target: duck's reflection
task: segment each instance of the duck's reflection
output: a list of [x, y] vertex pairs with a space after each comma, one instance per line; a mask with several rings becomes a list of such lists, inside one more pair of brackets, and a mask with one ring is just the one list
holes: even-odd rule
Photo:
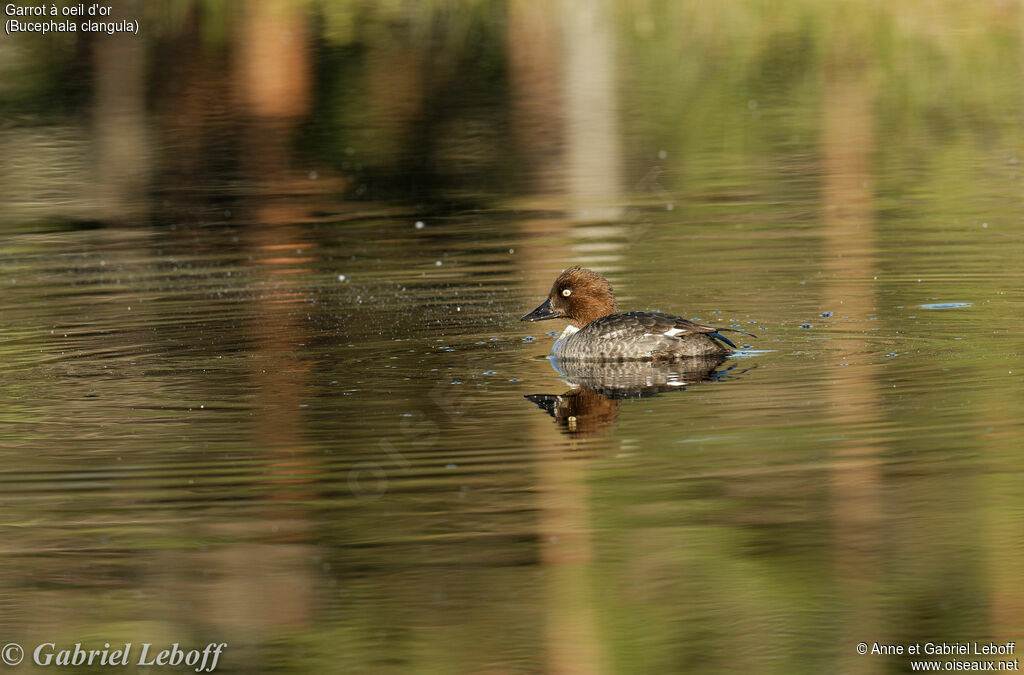
[[623, 399], [644, 398], [668, 391], [682, 390], [691, 385], [710, 380], [724, 379], [737, 366], [721, 367], [726, 360], [725, 356], [693, 357], [669, 363], [643, 362], [601, 363], [551, 359], [552, 365], [571, 388], [563, 394], [533, 394], [524, 396], [553, 417], [566, 434], [581, 437], [600, 436], [610, 432], [618, 417]]

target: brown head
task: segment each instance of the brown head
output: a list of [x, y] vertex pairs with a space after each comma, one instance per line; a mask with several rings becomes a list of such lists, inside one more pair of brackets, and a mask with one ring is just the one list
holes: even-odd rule
[[577, 328], [581, 328], [598, 318], [615, 313], [617, 308], [611, 284], [600, 274], [592, 270], [576, 266], [564, 270], [556, 280], [546, 300], [533, 311], [521, 317], [521, 321], [535, 321], [558, 318], [563, 318]]

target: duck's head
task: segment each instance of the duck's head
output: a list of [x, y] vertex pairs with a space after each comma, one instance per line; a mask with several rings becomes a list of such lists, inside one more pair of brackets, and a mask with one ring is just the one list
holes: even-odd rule
[[617, 312], [617, 307], [611, 284], [601, 274], [589, 269], [576, 266], [564, 270], [555, 281], [547, 299], [533, 311], [521, 317], [521, 321], [536, 321], [559, 318], [563, 318], [578, 329], [599, 318]]

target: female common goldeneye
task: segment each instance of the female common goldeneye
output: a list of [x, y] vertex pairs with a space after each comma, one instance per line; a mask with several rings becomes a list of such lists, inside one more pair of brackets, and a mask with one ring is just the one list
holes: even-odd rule
[[720, 333], [727, 331], [753, 335], [737, 329], [702, 325], [674, 315], [653, 311], [618, 312], [611, 284], [600, 273], [577, 266], [564, 270], [555, 281], [547, 299], [533, 311], [521, 317], [522, 322], [564, 318], [570, 323], [552, 347], [552, 355], [561, 359], [616, 361], [638, 360], [669, 361], [696, 356], [729, 355], [736, 345]]

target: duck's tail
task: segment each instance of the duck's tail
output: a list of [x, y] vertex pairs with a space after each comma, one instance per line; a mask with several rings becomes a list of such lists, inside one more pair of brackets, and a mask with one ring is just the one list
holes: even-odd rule
[[721, 341], [728, 345], [733, 349], [737, 349], [736, 345], [728, 338], [721, 334], [722, 331], [734, 332], [756, 338], [759, 336], [739, 329], [731, 328], [727, 328], [717, 327], [714, 332], [707, 333], [709, 336], [713, 338]]
[[734, 332], [746, 335], [752, 337], [756, 338], [759, 337], [755, 334], [744, 331], [739, 329], [733, 328], [725, 328], [719, 327], [714, 330], [719, 331], [723, 331]]
[[736, 349], [737, 347], [731, 340], [717, 332], [711, 332], [706, 334], [712, 338], [723, 342], [731, 347], [731, 348]]

